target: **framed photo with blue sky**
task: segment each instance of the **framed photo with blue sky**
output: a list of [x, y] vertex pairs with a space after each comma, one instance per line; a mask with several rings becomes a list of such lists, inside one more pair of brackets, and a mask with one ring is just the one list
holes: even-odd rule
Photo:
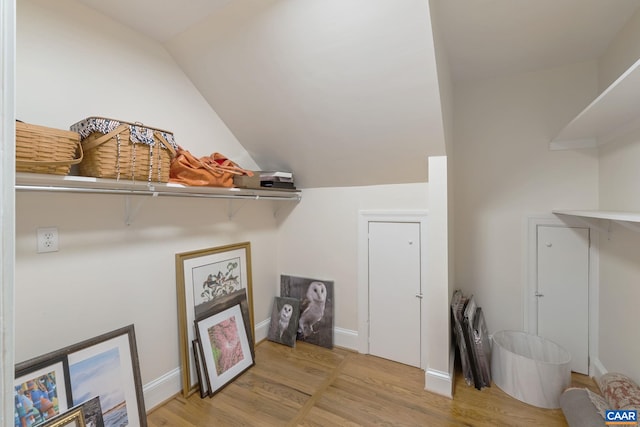
[[132, 427], [146, 427], [147, 424], [134, 329], [133, 324], [82, 342], [66, 349], [68, 359], [70, 386], [73, 405], [78, 405], [91, 399], [95, 396], [99, 396], [103, 419], [105, 427], [119, 427], [125, 425]]

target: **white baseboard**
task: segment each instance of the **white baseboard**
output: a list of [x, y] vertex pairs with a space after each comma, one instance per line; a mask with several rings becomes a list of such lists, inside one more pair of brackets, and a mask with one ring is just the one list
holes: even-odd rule
[[455, 365], [455, 349], [452, 345], [450, 349], [449, 364], [449, 372], [446, 372], [433, 369], [427, 369], [425, 373], [425, 390], [447, 397], [453, 398], [454, 373]]
[[254, 329], [255, 337], [255, 342], [257, 343], [263, 340], [267, 339], [268, 334], [270, 325], [270, 318], [267, 318], [267, 319], [257, 324]]
[[426, 369], [424, 376], [424, 389], [431, 392], [453, 399], [453, 380], [456, 358], [455, 348], [452, 346], [449, 350], [449, 372], [440, 371], [436, 369]]
[[447, 397], [452, 398], [452, 389], [453, 385], [452, 376], [448, 372], [440, 371], [432, 369], [427, 369], [425, 375], [425, 390]]
[[604, 366], [600, 360], [596, 358], [595, 357], [592, 361], [591, 368], [591, 376], [594, 377], [598, 377], [603, 375], [607, 373], [608, 371]]
[[145, 404], [145, 408], [147, 412], [171, 398], [182, 390], [181, 381], [181, 369], [178, 367], [171, 371], [143, 386], [143, 392]]
[[358, 333], [357, 331], [334, 327], [334, 345], [340, 347], [348, 349], [357, 351], [358, 347]]
[[[334, 345], [340, 347], [357, 351], [358, 341], [358, 332], [353, 330], [343, 329], [345, 328], [334, 327]], [[256, 343], [261, 341], [267, 339], [270, 323], [270, 318], [267, 319], [257, 324], [255, 328]]]
[[[148, 412], [182, 391], [181, 367], [178, 367], [143, 386], [143, 391], [146, 411]], [[337, 346], [355, 350], [357, 347], [358, 332], [341, 328], [334, 328], [334, 344]], [[270, 317], [255, 326], [255, 341], [259, 342], [267, 338], [270, 324]]]

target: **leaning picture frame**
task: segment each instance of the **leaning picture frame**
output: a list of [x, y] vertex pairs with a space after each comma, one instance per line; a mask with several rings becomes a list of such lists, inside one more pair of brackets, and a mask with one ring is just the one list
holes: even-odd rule
[[[43, 375], [47, 375], [50, 381], [55, 377], [56, 397], [59, 405], [56, 417], [73, 407], [82, 406], [87, 419], [97, 427], [118, 427], [124, 425], [131, 427], [147, 427], [147, 423], [134, 328], [132, 324], [17, 364], [15, 368], [15, 391], [18, 396], [18, 387], [31, 386], [29, 383], [33, 378], [47, 380]], [[34, 425], [31, 419], [25, 425]]]
[[281, 275], [280, 292], [281, 297], [297, 298], [300, 302], [299, 326], [296, 340], [306, 342], [328, 348], [333, 348], [334, 320], [334, 281], [286, 275]]
[[42, 427], [87, 427], [86, 420], [85, 421], [82, 405], [69, 409], [68, 411], [53, 418], [40, 425]]
[[291, 347], [295, 347], [297, 337], [297, 333], [299, 321], [300, 307], [300, 302], [297, 298], [279, 297], [275, 296], [267, 339]]
[[194, 322], [201, 355], [201, 362], [204, 368], [204, 375], [210, 398], [219, 391], [248, 369], [255, 364], [253, 338], [248, 328], [249, 322], [245, 321], [248, 316], [247, 305], [241, 302], [246, 299], [243, 291], [238, 291], [199, 315]]
[[192, 347], [194, 359], [197, 368], [196, 370], [199, 387], [200, 397], [203, 398], [209, 395], [208, 385], [205, 379], [204, 367], [202, 363], [201, 356], [202, 352], [200, 348], [200, 344], [198, 339], [194, 339], [192, 342]]
[[178, 313], [179, 340], [181, 360], [182, 390], [184, 398], [198, 390], [197, 369], [192, 349], [192, 343], [196, 336], [194, 325], [195, 318], [210, 309], [222, 298], [239, 290], [245, 290], [247, 298], [249, 327], [253, 333], [254, 324], [250, 242], [234, 244], [176, 254], [176, 278]]
[[[64, 413], [62, 413], [48, 420], [43, 424], [39, 425], [42, 427], [82, 426], [91, 427], [104, 427], [103, 419], [101, 409], [99, 396], [95, 396], [94, 398], [90, 399], [79, 405], [73, 407]], [[77, 414], [80, 412], [81, 416]]]
[[68, 365], [66, 355], [62, 353], [50, 353], [16, 365], [14, 387], [15, 414], [20, 425], [38, 425], [67, 411], [71, 404], [71, 391], [68, 379]]
[[124, 425], [131, 427], [146, 427], [147, 423], [134, 328], [132, 324], [67, 347], [64, 351], [68, 358], [71, 393], [73, 405], [79, 405], [87, 401], [95, 396], [99, 396], [104, 425], [106, 427], [114, 427]]

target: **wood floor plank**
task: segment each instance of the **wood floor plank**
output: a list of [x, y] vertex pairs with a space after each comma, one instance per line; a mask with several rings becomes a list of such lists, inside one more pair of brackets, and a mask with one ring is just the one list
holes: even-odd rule
[[286, 425], [289, 420], [296, 416], [299, 408], [292, 408], [284, 404], [251, 392], [251, 391], [233, 384], [224, 389], [224, 393], [220, 397], [214, 396], [213, 400], [224, 401], [235, 411], [233, 413], [242, 413], [242, 418], [247, 421], [247, 425], [280, 426]]
[[[211, 397], [202, 399], [197, 392], [185, 399], [180, 394], [149, 413], [147, 419], [150, 427], [258, 426], [263, 427], [297, 426], [312, 427], [337, 426], [471, 426], [475, 427], [514, 426], [537, 426], [566, 427], [562, 411], [537, 408], [514, 399], [494, 385], [480, 390], [466, 384], [460, 372], [456, 374], [453, 399], [424, 391], [424, 370], [339, 348], [333, 350], [301, 342], [293, 348], [267, 341], [256, 346], [256, 365]], [[598, 391], [594, 381], [587, 376], [572, 374], [572, 386], [589, 388]]]
[[246, 388], [257, 395], [276, 402], [282, 405], [299, 410], [305, 403], [309, 399], [310, 395], [300, 391], [281, 382], [271, 376], [265, 376], [256, 370], [251, 372], [235, 381], [234, 385]]
[[349, 427], [357, 427], [361, 425], [357, 423], [347, 420], [332, 412], [326, 411], [318, 407], [314, 407], [308, 412], [307, 416], [296, 426], [311, 427], [338, 426]]

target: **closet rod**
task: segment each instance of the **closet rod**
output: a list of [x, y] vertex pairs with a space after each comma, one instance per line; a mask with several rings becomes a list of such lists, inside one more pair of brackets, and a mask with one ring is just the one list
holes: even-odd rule
[[64, 192], [75, 193], [79, 192], [88, 193], [117, 194], [152, 196], [193, 197], [206, 198], [235, 199], [249, 199], [258, 200], [262, 199], [286, 201], [298, 201], [302, 198], [297, 194], [292, 197], [277, 196], [249, 194], [219, 194], [199, 193], [162, 191], [144, 190], [114, 189], [65, 187], [36, 186], [28, 185], [21, 185], [17, 184], [15, 187], [16, 191], [34, 191], [57, 192]]

